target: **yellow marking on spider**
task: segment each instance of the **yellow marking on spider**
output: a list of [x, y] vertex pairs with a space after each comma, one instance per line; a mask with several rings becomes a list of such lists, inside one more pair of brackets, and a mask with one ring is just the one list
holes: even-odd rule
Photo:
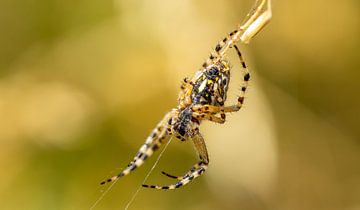
[[200, 86], [199, 88], [199, 92], [202, 92], [206, 86], [207, 82], [207, 80], [204, 80]]

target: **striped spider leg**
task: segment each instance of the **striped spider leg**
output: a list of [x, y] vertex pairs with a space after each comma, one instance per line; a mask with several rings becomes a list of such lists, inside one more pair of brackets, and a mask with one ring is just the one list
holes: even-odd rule
[[142, 184], [143, 187], [158, 189], [174, 189], [178, 188], [187, 184], [204, 173], [208, 166], [209, 162], [208, 154], [207, 151], [204, 139], [200, 133], [196, 127], [196, 134], [191, 139], [194, 145], [194, 146], [198, 153], [201, 160], [194, 165], [193, 165], [191, 169], [183, 176], [174, 176], [164, 172], [161, 173], [171, 178], [173, 178], [179, 180], [177, 183], [170, 185], [163, 186]]
[[[154, 152], [158, 150], [161, 145], [165, 143], [169, 140], [173, 133], [173, 129], [172, 125], [177, 117], [178, 113], [177, 109], [173, 109], [173, 110], [165, 115], [165, 116], [158, 124], [148, 137], [145, 142], [140, 148], [137, 153], [133, 160], [128, 165], [121, 173], [101, 182], [100, 184], [103, 185], [107, 183], [112, 182], [128, 174], [143, 164], [147, 158], [151, 156]], [[186, 106], [189, 102], [189, 95], [192, 89], [191, 83], [186, 77], [180, 86], [181, 90], [179, 97], [179, 106], [181, 107]], [[182, 139], [183, 141], [186, 139]], [[180, 136], [177, 137], [180, 138]]]
[[248, 44], [255, 35], [260, 32], [260, 31], [270, 20], [272, 16], [271, 0], [262, 0], [260, 4], [256, 7], [258, 0], [257, 0], [255, 4], [255, 9], [248, 14], [244, 24], [240, 25], [237, 29], [231, 32], [222, 40], [215, 46], [214, 52], [211, 53], [208, 59], [204, 62], [203, 67], [207, 67], [208, 65], [216, 63], [224, 57], [228, 49], [232, 47], [236, 43], [240, 41], [243, 43]]
[[122, 172], [117, 175], [110, 178], [101, 182], [100, 184], [103, 185], [109, 182], [112, 182], [128, 174], [143, 164], [146, 159], [151, 156], [154, 152], [158, 150], [161, 145], [167, 142], [170, 138], [172, 134], [171, 124], [174, 116], [175, 110], [170, 111], [172, 112], [167, 113], [163, 119], [159, 122], [155, 129], [153, 130], [139, 150], [134, 158]]

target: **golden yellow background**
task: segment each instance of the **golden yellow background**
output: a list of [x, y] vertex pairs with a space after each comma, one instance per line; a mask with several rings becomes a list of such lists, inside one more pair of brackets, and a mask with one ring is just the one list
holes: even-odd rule
[[[152, 129], [168, 110], [175, 106], [181, 79], [194, 73], [201, 65], [215, 44], [243, 20], [254, 2], [250, 0], [198, 1], [184, 0], [94, 1], [76, 0], [0, 0], [0, 209], [52, 210], [89, 209], [107, 187], [99, 187], [100, 181], [121, 171], [131, 159]], [[224, 126], [206, 122], [200, 127], [207, 142], [211, 165], [203, 177], [176, 191], [156, 191], [143, 188], [129, 209], [154, 209], [305, 210], [360, 210], [360, 102], [359, 91], [360, 71], [359, 46], [360, 6], [358, 0], [309, 0], [297, 1], [273, 0], [273, 21], [246, 46], [239, 45], [253, 75], [243, 109], [229, 116]], [[182, 143], [174, 138], [147, 182], [151, 184], [169, 184], [175, 182], [160, 174], [161, 170], [180, 175], [196, 162], [197, 157], [190, 142]], [[151, 157], [144, 166], [119, 181], [94, 209], [123, 209], [146, 175], [157, 157]], [[234, 52], [229, 51], [229, 58], [233, 66], [229, 103], [235, 100], [240, 82], [239, 63]]]

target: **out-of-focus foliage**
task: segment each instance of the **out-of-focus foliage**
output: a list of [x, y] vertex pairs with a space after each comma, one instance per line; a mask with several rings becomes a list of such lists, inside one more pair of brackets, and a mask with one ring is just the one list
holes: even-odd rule
[[[178, 1], [174, 0], [128, 1], [1, 0], [0, 5], [0, 163], [1, 170], [0, 189], [0, 209], [88, 209], [105, 189], [98, 185], [101, 180], [120, 171], [131, 159], [150, 131], [169, 109], [175, 106], [180, 81], [183, 77], [192, 75], [199, 67], [217, 41], [241, 22], [251, 7], [253, 1]], [[273, 1], [273, 20], [248, 46], [240, 46], [252, 72], [252, 79], [244, 107], [240, 112], [229, 115], [227, 124], [219, 125], [206, 122], [201, 128], [207, 141], [211, 164], [205, 175], [184, 188], [174, 191], [156, 191], [143, 189], [130, 209], [232, 209], [351, 210], [360, 209], [360, 111], [360, 99], [358, 95], [360, 77], [359, 44], [359, 2], [355, 0], [331, 1], [320, 0], [286, 1]], [[148, 181], [152, 184], [167, 184], [173, 182], [159, 173], [161, 169], [178, 175], [187, 170], [197, 158], [190, 142], [182, 143], [174, 139]], [[129, 200], [156, 159], [152, 158], [136, 172], [120, 180], [95, 209], [122, 209]], [[229, 101], [235, 100], [239, 82], [239, 63], [234, 53], [229, 51], [229, 59], [234, 67]]]

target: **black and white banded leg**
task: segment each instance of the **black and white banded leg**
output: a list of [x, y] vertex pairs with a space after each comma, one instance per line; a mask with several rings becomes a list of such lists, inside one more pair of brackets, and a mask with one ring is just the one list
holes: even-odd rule
[[207, 168], [209, 161], [208, 155], [204, 139], [203, 138], [200, 133], [197, 133], [192, 139], [192, 140], [201, 160], [191, 168], [184, 176], [180, 177], [171, 175], [167, 173], [163, 172], [163, 174], [169, 177], [178, 179], [179, 180], [177, 183], [170, 185], [163, 186], [142, 184], [143, 188], [144, 187], [156, 189], [174, 189], [179, 188], [187, 184], [204, 173]]
[[185, 178], [191, 174], [191, 173], [200, 168], [201, 164], [202, 166], [203, 164], [202, 162], [204, 161], [199, 161], [199, 162], [192, 166], [192, 168], [190, 169], [188, 173], [183, 176], [175, 176], [163, 171], [161, 173], [166, 176], [170, 178], [181, 180]]
[[243, 30], [241, 29], [236, 29], [228, 34], [227, 36], [217, 43], [217, 44], [214, 49], [210, 54], [209, 58], [204, 62], [202, 66], [205, 68], [210, 65], [215, 63], [224, 57], [225, 53], [229, 47], [231, 47], [233, 44], [234, 43], [238, 41], [240, 33]]
[[100, 184], [103, 185], [107, 183], [112, 182], [122, 177], [127, 175], [137, 168], [142, 165], [147, 158], [151, 156], [154, 152], [158, 150], [161, 145], [167, 142], [170, 138], [172, 134], [172, 121], [173, 111], [167, 114], [160, 122], [148, 137], [145, 142], [141, 147], [134, 158], [122, 172], [117, 175], [110, 178], [101, 182]]
[[228, 106], [224, 107], [224, 111], [227, 112], [235, 112], [239, 110], [242, 106], [244, 102], [244, 99], [245, 93], [247, 89], [249, 80], [250, 80], [250, 74], [246, 64], [238, 47], [234, 44], [233, 46], [236, 51], [238, 56], [240, 60], [241, 65], [244, 73], [243, 74], [243, 83], [240, 90], [240, 94], [237, 101], [237, 104], [230, 106]]

